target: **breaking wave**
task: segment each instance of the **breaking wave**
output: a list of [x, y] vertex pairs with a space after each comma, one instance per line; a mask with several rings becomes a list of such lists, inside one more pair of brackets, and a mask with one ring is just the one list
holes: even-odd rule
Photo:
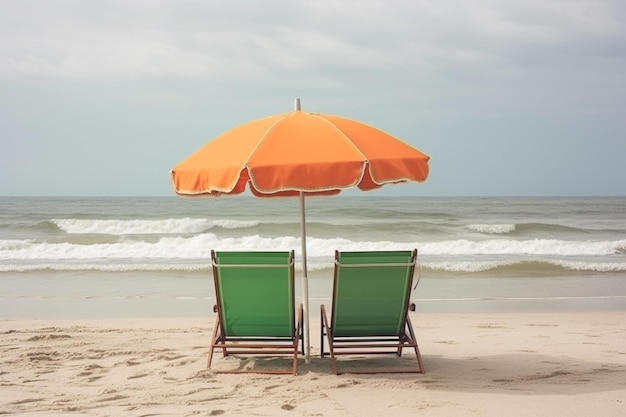
[[205, 232], [213, 228], [218, 227], [228, 229], [232, 229], [252, 227], [258, 225], [259, 221], [247, 221], [223, 219], [213, 220], [194, 218], [174, 218], [163, 220], [116, 220], [66, 219], [53, 219], [51, 222], [56, 225], [59, 229], [69, 234], [94, 234], [127, 235], [166, 234], [192, 234]]

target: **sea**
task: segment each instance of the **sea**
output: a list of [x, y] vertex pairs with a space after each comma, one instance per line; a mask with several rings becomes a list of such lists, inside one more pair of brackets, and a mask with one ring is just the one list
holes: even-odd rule
[[[305, 199], [307, 271], [311, 315], [318, 314], [319, 305], [331, 302], [334, 251], [389, 250], [418, 249], [418, 263], [412, 296], [418, 311], [432, 313], [597, 310], [626, 310], [626, 197], [597, 198], [496, 197], [396, 197], [365, 194]], [[0, 318], [176, 317], [212, 315], [214, 296], [210, 258], [210, 250], [295, 250], [297, 298], [302, 298], [301, 205], [297, 198], [260, 199], [244, 195], [214, 198], [141, 197], [0, 197]]]

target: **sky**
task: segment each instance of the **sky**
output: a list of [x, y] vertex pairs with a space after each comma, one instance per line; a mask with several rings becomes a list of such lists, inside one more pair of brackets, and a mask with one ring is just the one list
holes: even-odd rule
[[247, 121], [292, 110], [298, 96], [305, 111], [333, 114], [363, 121], [386, 131], [430, 155], [430, 175], [426, 183], [383, 187], [380, 194], [425, 196], [626, 196], [626, 2], [619, 0], [315, 0], [213, 0], [0, 0], [0, 196], [174, 196], [168, 171], [215, 136]]

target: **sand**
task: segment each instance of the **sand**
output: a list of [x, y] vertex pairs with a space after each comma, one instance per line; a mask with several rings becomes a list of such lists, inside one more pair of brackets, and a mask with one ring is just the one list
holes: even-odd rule
[[[0, 414], [27, 416], [383, 416], [626, 416], [626, 311], [592, 312], [435, 314], [413, 314], [412, 319], [415, 326], [426, 369], [426, 374], [333, 375], [328, 358], [313, 357], [309, 365], [300, 360], [299, 375], [218, 374], [205, 368], [213, 318], [69, 319], [0, 319]], [[219, 369], [263, 366], [266, 361], [215, 355], [214, 366]], [[368, 360], [373, 365], [397, 364], [401, 361], [411, 361], [408, 349], [403, 358], [377, 357]], [[311, 338], [313, 353], [319, 353], [319, 322], [312, 317]], [[271, 364], [288, 365], [288, 359], [273, 359]]]

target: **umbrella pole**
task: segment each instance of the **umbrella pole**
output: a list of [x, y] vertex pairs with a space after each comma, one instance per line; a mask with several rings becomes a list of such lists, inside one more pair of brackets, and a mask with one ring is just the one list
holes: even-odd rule
[[300, 191], [299, 195], [301, 212], [301, 240], [302, 262], [302, 272], [303, 276], [302, 283], [303, 308], [304, 324], [304, 342], [303, 340], [305, 351], [305, 363], [310, 363], [310, 342], [309, 319], [309, 306], [308, 283], [307, 263], [306, 244], [306, 232], [305, 209], [305, 201], [304, 192]]

